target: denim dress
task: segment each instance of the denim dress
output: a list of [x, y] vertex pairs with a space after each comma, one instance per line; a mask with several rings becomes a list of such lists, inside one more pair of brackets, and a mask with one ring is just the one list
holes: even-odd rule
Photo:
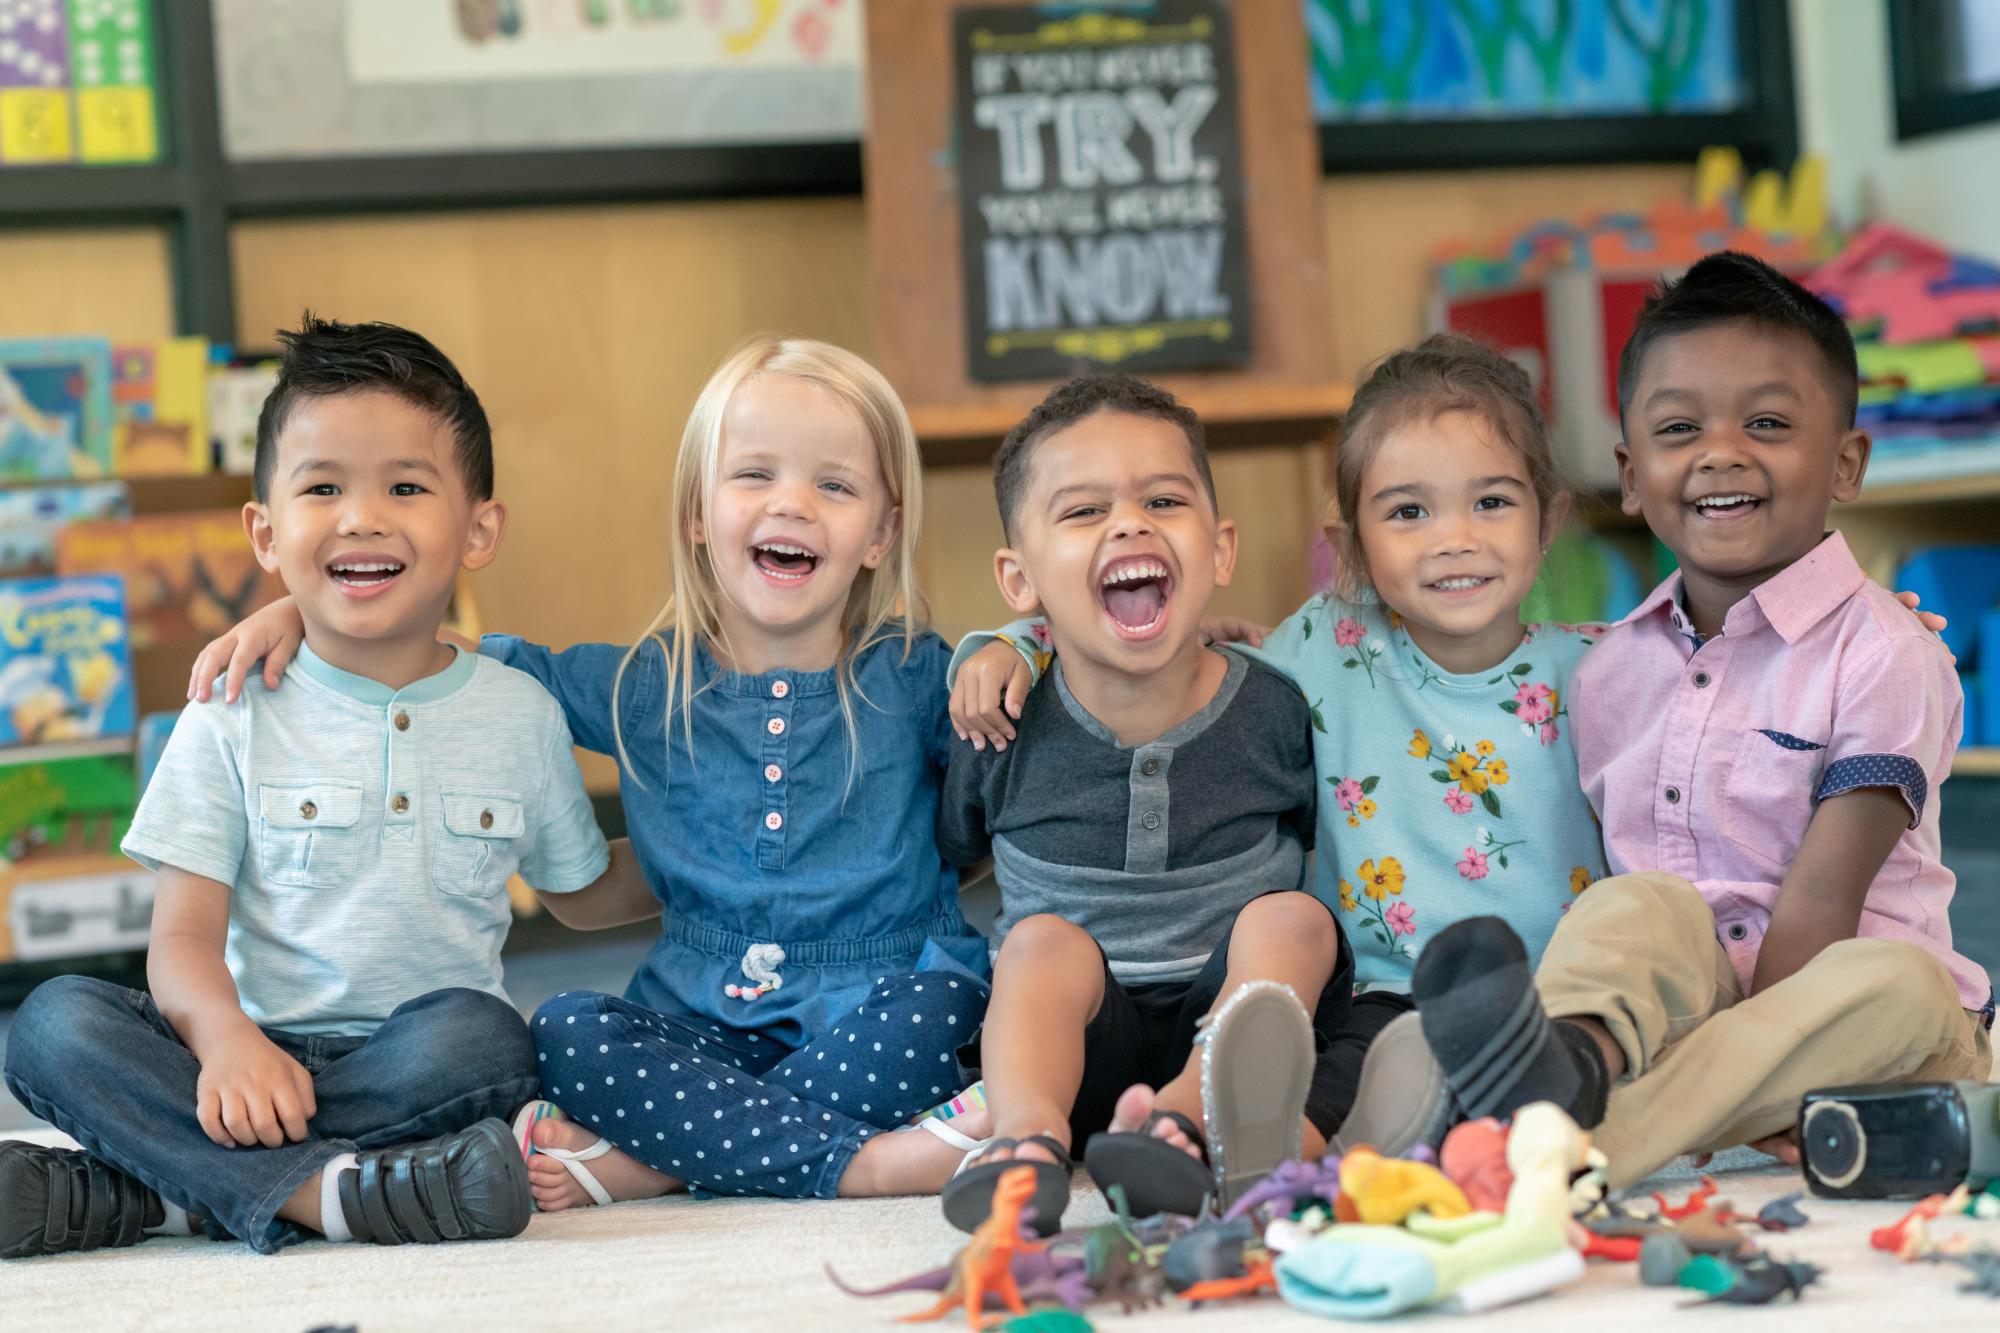
[[[845, 713], [835, 670], [744, 675], [720, 669], [703, 644], [692, 657], [692, 707], [667, 694], [664, 646], [650, 639], [633, 658], [617, 688], [618, 734], [613, 734], [613, 689], [626, 648], [588, 643], [559, 653], [507, 636], [487, 636], [481, 651], [540, 680], [561, 704], [579, 746], [627, 759], [620, 793], [634, 850], [662, 907], [662, 933], [620, 1001], [575, 992], [557, 998], [534, 1020], [547, 1096], [661, 1171], [723, 1193], [832, 1194], [846, 1162], [873, 1130], [892, 1127], [957, 1088], [956, 1048], [978, 1023], [990, 974], [986, 943], [959, 911], [957, 870], [938, 853], [934, 826], [950, 736], [944, 673], [950, 650], [936, 635], [921, 635], [906, 659], [899, 636], [857, 654]], [[809, 1114], [816, 1137], [784, 1180], [735, 1160], [745, 1123], [758, 1122], [760, 1143], [782, 1133]], [[649, 1092], [667, 1074], [696, 1076], [667, 1107], [660, 1097], [625, 1098], [644, 1073]], [[617, 1028], [579, 1046], [573, 1028]], [[849, 1049], [828, 1062], [828, 1038]]]

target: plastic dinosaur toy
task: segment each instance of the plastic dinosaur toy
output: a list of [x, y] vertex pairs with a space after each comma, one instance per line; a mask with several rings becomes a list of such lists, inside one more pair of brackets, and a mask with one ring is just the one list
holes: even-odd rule
[[1871, 1248], [1893, 1254], [1906, 1261], [1924, 1257], [1933, 1252], [1935, 1245], [1928, 1233], [1928, 1224], [1944, 1212], [1963, 1210], [1969, 1197], [1968, 1189], [1963, 1185], [1948, 1195], [1933, 1195], [1919, 1202], [1894, 1224], [1870, 1232], [1869, 1243]]
[[[1709, 1209], [1711, 1201], [1719, 1188], [1711, 1177], [1703, 1175], [1700, 1179], [1700, 1186], [1689, 1194], [1681, 1205], [1671, 1205], [1663, 1194], [1654, 1191], [1651, 1196], [1657, 1204], [1661, 1218], [1677, 1221]], [[1726, 1203], [1714, 1209], [1719, 1212], [1728, 1211]]]
[[1223, 1221], [1233, 1221], [1268, 1205], [1278, 1205], [1277, 1211], [1282, 1215], [1290, 1215], [1302, 1207], [1317, 1204], [1330, 1206], [1340, 1191], [1340, 1159], [1326, 1158], [1314, 1162], [1290, 1161], [1281, 1164], [1268, 1175], [1251, 1186], [1222, 1216]]
[[1195, 1308], [1207, 1302], [1252, 1296], [1260, 1292], [1278, 1290], [1272, 1260], [1267, 1256], [1250, 1263], [1240, 1276], [1211, 1279], [1193, 1285], [1179, 1292], [1179, 1297]]
[[[1806, 1288], [1818, 1282], [1821, 1269], [1807, 1262], [1784, 1262], [1759, 1255], [1745, 1259], [1710, 1259], [1710, 1264], [1702, 1264], [1699, 1259], [1688, 1266], [1696, 1278], [1705, 1283], [1697, 1288], [1706, 1291], [1704, 1299], [1687, 1303], [1692, 1306], [1720, 1303], [1763, 1306], [1789, 1294], [1795, 1301], [1802, 1299]], [[1693, 1285], [1689, 1273], [1683, 1272], [1682, 1285]], [[1720, 1269], [1719, 1286], [1705, 1284], [1716, 1280], [1713, 1275]]]
[[1100, 1298], [1118, 1301], [1123, 1313], [1128, 1314], [1158, 1305], [1164, 1298], [1165, 1280], [1157, 1263], [1134, 1228], [1122, 1185], [1112, 1184], [1107, 1191], [1115, 1210], [1114, 1221], [1090, 1229], [1083, 1237], [1084, 1271], [1091, 1290]]
[[1708, 1209], [1703, 1209], [1678, 1219], [1674, 1227], [1675, 1233], [1696, 1253], [1738, 1255], [1754, 1246], [1727, 1216]]
[[2000, 1298], [2000, 1253], [1990, 1246], [1982, 1246], [1957, 1254], [1934, 1253], [1926, 1257], [1930, 1263], [1952, 1263], [1965, 1268], [1971, 1279], [1957, 1288], [1965, 1294], [1981, 1294], [1994, 1298]]
[[1466, 1215], [1473, 1210], [1462, 1190], [1435, 1167], [1398, 1159], [1386, 1159], [1370, 1148], [1358, 1147], [1348, 1152], [1340, 1161], [1339, 1176], [1342, 1194], [1352, 1201], [1356, 1220], [1367, 1225], [1398, 1225], [1419, 1209], [1428, 1211], [1435, 1217], [1447, 1219]]
[[[1064, 1285], [1044, 1242], [1031, 1239], [1024, 1231], [1024, 1212], [1036, 1186], [1034, 1169], [1022, 1166], [1002, 1173], [994, 1189], [991, 1214], [947, 1267], [873, 1291], [860, 1291], [847, 1286], [828, 1266], [828, 1276], [851, 1295], [872, 1296], [902, 1290], [939, 1290], [939, 1300], [928, 1309], [902, 1317], [901, 1322], [923, 1322], [938, 1319], [956, 1308], [963, 1308], [970, 1329], [984, 1329], [993, 1322], [983, 1316], [989, 1299], [1016, 1316], [1028, 1314], [1016, 1265], [1026, 1259], [1041, 1259], [1043, 1272], [1057, 1288]], [[1089, 1292], [1081, 1261], [1070, 1260], [1071, 1293], [1079, 1295], [1075, 1309]]]
[[1756, 1219], [1758, 1225], [1766, 1231], [1783, 1232], [1807, 1225], [1811, 1219], [1796, 1205], [1803, 1195], [1798, 1191], [1772, 1201], [1759, 1210]]
[[1251, 1264], [1245, 1249], [1257, 1243], [1261, 1230], [1252, 1218], [1239, 1218], [1228, 1222], [1214, 1221], [1201, 1224], [1173, 1241], [1167, 1248], [1161, 1260], [1161, 1268], [1168, 1288], [1178, 1293], [1200, 1283], [1243, 1276]]

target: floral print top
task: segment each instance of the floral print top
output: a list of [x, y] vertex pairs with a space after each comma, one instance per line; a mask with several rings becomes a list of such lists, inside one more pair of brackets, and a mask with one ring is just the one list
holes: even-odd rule
[[1325, 595], [1312, 598], [1252, 652], [1291, 675], [1312, 707], [1315, 763], [1321, 781], [1314, 891], [1337, 909], [1355, 953], [1360, 988], [1406, 990], [1423, 942], [1449, 924], [1477, 914], [1506, 919], [1537, 961], [1570, 901], [1605, 873], [1600, 832], [1579, 784], [1565, 698], [1571, 673], [1602, 627], [1527, 626], [1520, 648], [1492, 669], [1460, 676], [1441, 669], [1412, 641], [1395, 613], [1378, 604], [1356, 605]]

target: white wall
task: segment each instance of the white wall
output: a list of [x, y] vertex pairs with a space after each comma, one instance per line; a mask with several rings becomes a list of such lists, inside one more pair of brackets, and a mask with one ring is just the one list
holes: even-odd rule
[[1827, 158], [1830, 205], [1841, 223], [1886, 220], [1981, 257], [2000, 258], [2000, 121], [1898, 143], [1894, 128], [1894, 103], [1887, 6], [1902, 0], [1790, 0], [1802, 149]]

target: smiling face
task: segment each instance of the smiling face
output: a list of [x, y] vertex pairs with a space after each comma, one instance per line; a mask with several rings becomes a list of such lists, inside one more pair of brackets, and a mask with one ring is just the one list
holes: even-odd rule
[[1198, 628], [1214, 588], [1228, 584], [1236, 551], [1234, 525], [1218, 519], [1212, 498], [1202, 485], [1189, 442], [1177, 424], [1157, 418], [1104, 409], [1064, 427], [1038, 443], [1028, 464], [1028, 480], [1014, 518], [1014, 546], [997, 553], [996, 570], [1003, 594], [1017, 614], [1042, 609], [1067, 661], [1088, 661], [1127, 674], [1150, 674], [1198, 644]]
[[1449, 671], [1478, 670], [1503, 660], [1520, 641], [1519, 607], [1533, 585], [1544, 548], [1561, 522], [1558, 508], [1542, 514], [1525, 459], [1475, 413], [1454, 410], [1396, 426], [1379, 441], [1363, 469], [1354, 525], [1369, 577], [1383, 603], [1399, 613], [1416, 644]]
[[1693, 595], [1715, 590], [1747, 592], [1812, 550], [1824, 535], [1831, 503], [1858, 494], [1869, 451], [1869, 438], [1841, 416], [1819, 353], [1803, 338], [1735, 322], [1664, 337], [1647, 351], [1625, 412], [1625, 440], [1617, 447], [1624, 512], [1643, 515], [1650, 529], [1678, 558]]
[[719, 465], [706, 519], [696, 526], [695, 541], [706, 547], [717, 583], [717, 611], [724, 637], [743, 669], [809, 665], [838, 652], [848, 597], [860, 570], [877, 568], [891, 549], [900, 522], [872, 442], [861, 418], [834, 397], [800, 378], [769, 375], [750, 380], [733, 395], [723, 415]]
[[261, 565], [278, 573], [297, 602], [315, 652], [361, 674], [393, 644], [431, 648], [461, 569], [483, 569], [496, 552], [505, 517], [501, 505], [469, 497], [460, 475], [451, 430], [426, 410], [385, 392], [353, 392], [303, 398], [293, 407], [279, 436], [267, 501], [246, 506], [246, 525]]

